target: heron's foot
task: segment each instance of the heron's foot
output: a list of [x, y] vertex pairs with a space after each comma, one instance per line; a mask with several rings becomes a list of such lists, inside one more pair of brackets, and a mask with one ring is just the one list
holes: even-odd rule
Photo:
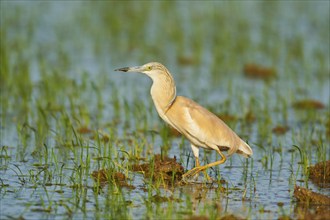
[[204, 170], [203, 171], [204, 175], [208, 183], [211, 183], [215, 180], [209, 176], [206, 169]]
[[[189, 182], [190, 179], [195, 176], [201, 171], [205, 170], [205, 168], [201, 166], [197, 167], [196, 167], [190, 170], [184, 174], [182, 176], [182, 181], [186, 183]], [[209, 179], [208, 175], [207, 174], [207, 179]]]

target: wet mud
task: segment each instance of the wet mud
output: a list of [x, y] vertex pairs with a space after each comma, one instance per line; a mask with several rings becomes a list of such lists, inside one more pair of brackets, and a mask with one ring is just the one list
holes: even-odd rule
[[284, 125], [279, 125], [275, 127], [272, 129], [272, 131], [274, 134], [280, 136], [278, 135], [283, 135], [287, 133], [290, 129], [288, 126]]
[[325, 125], [326, 132], [325, 133], [328, 138], [330, 138], [330, 117], [329, 119]]
[[226, 113], [220, 113], [216, 115], [218, 116], [218, 117], [226, 123], [229, 123], [238, 121], [238, 118], [236, 116]]
[[86, 126], [81, 126], [76, 129], [76, 133], [77, 132], [80, 134], [89, 136], [89, 139], [94, 140], [98, 140], [104, 143], [108, 143], [110, 140], [110, 139], [109, 135], [102, 131], [101, 130], [97, 131], [91, 129]]
[[294, 192], [294, 196], [297, 200], [300, 203], [304, 203], [310, 205], [330, 205], [330, 197], [317, 193], [305, 188], [297, 186], [295, 186]]
[[177, 202], [181, 202], [183, 201], [177, 198], [172, 197], [174, 196], [167, 197], [158, 195], [155, 195], [151, 197], [151, 201], [155, 203], [160, 203], [172, 201]]
[[309, 177], [313, 183], [314, 183], [320, 187], [325, 188], [330, 188], [330, 160], [327, 161], [318, 163], [313, 166], [310, 166], [309, 169], [309, 173], [310, 173]]
[[199, 215], [201, 216], [194, 215], [196, 216], [191, 216], [185, 219], [186, 220], [208, 220], [210, 219], [206, 216]]
[[309, 99], [303, 99], [305, 100], [300, 100], [293, 103], [293, 107], [296, 109], [307, 110], [316, 110], [325, 108], [325, 105], [321, 102], [317, 100]]
[[109, 169], [102, 169], [100, 170], [94, 171], [91, 175], [95, 182], [99, 182], [101, 186], [103, 186], [107, 184], [115, 184], [119, 186], [128, 188], [132, 189], [136, 189], [135, 188], [134, 186], [129, 184], [126, 177], [123, 173], [119, 172], [114, 172]]
[[[223, 220], [243, 220], [246, 218], [243, 218], [236, 216], [232, 214], [228, 214], [228, 215], [223, 216], [216, 219]], [[209, 220], [210, 218], [206, 216], [202, 215], [200, 216], [191, 216], [188, 218], [185, 219], [187, 220]]]
[[142, 172], [146, 179], [147, 178], [151, 178], [153, 181], [160, 180], [166, 184], [170, 185], [177, 184], [182, 178], [183, 173], [184, 175], [184, 169], [182, 165], [176, 161], [176, 158], [171, 158], [157, 154], [150, 161], [146, 163], [140, 164], [136, 164], [132, 165], [131, 170], [135, 172]]
[[178, 56], [177, 58], [177, 62], [181, 65], [186, 65], [186, 66], [198, 64], [198, 62], [195, 57], [191, 56]]
[[[322, 219], [330, 219], [330, 197], [319, 193], [314, 192], [306, 188], [295, 186], [294, 192], [294, 196], [297, 201], [297, 205], [295, 208], [295, 214], [298, 219], [317, 219], [315, 220]], [[330, 161], [324, 161], [326, 162], [321, 162], [309, 167], [309, 173], [310, 173], [309, 177], [312, 182], [320, 187], [326, 188], [330, 188]]]
[[299, 204], [295, 207], [295, 213], [297, 218], [300, 219], [329, 219], [330, 213], [330, 197], [317, 193], [305, 188], [297, 186], [295, 186], [294, 192], [294, 196]]
[[329, 114], [327, 122], [325, 123], [326, 133], [327, 138], [330, 138], [330, 114]]
[[274, 68], [261, 66], [257, 64], [251, 63], [250, 64], [246, 64], [243, 69], [244, 75], [249, 78], [267, 80], [269, 80], [276, 77], [276, 72]]
[[251, 112], [253, 111], [249, 111], [245, 114], [244, 118], [245, 122], [251, 123], [255, 122], [257, 118], [255, 114], [256, 113]]

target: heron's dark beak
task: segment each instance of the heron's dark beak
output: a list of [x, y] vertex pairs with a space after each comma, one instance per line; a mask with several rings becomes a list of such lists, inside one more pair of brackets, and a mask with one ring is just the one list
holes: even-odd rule
[[125, 72], [129, 71], [130, 68], [128, 67], [122, 67], [124, 68], [115, 69], [115, 71], [120, 71]]
[[117, 69], [115, 69], [115, 71], [130, 72], [142, 72], [144, 70], [143, 67], [144, 66], [137, 66], [133, 67], [125, 67]]

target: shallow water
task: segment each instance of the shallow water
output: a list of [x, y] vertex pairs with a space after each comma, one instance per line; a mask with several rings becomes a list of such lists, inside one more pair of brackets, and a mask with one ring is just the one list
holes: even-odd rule
[[[194, 215], [204, 215], [212, 219], [230, 213], [252, 219], [273, 219], [285, 215], [295, 217], [294, 208], [293, 188], [295, 183], [330, 196], [329, 188], [320, 189], [309, 181], [304, 169], [310, 165], [330, 158], [329, 139], [326, 135], [326, 122], [329, 118], [330, 81], [329, 76], [329, 18], [329, 2], [274, 2], [270, 3], [252, 2], [214, 2], [189, 4], [185, 2], [99, 2], [95, 3], [79, 2], [1, 2], [1, 99], [0, 218], [22, 217], [26, 219], [99, 218], [184, 218]], [[157, 115], [149, 96], [150, 80], [140, 74], [129, 74], [114, 72], [119, 67], [140, 65], [150, 61], [159, 61], [166, 65], [176, 80], [178, 94], [189, 97], [218, 114], [225, 113], [234, 116], [235, 120], [228, 121], [229, 125], [253, 147], [254, 156], [247, 160], [235, 155], [224, 164], [209, 170], [209, 174], [215, 179], [223, 179], [228, 183], [221, 186], [227, 190], [223, 193], [219, 185], [198, 184], [165, 189], [145, 180], [142, 175], [129, 171], [130, 158], [146, 157], [161, 153], [177, 158], [187, 170], [192, 168], [194, 162], [188, 141], [178, 137], [169, 137], [163, 123]], [[101, 168], [113, 168], [124, 173], [135, 189], [119, 188], [110, 184], [98, 192], [98, 187], [89, 174]], [[248, 63], [255, 63], [261, 66], [275, 68], [277, 77], [270, 80], [247, 79], [243, 74], [243, 66]], [[324, 109], [296, 109], [292, 106], [297, 100], [316, 99], [325, 105]], [[149, 201], [154, 194], [177, 198], [182, 201], [158, 203]], [[219, 158], [215, 153], [201, 150], [200, 158], [202, 163], [212, 162]], [[271, 130], [278, 125], [286, 125], [291, 128], [286, 134], [277, 136]], [[251, 111], [255, 121], [248, 121], [245, 116]], [[78, 132], [80, 128], [88, 128], [92, 132]], [[104, 134], [110, 141], [101, 141]], [[95, 132], [99, 132], [100, 139], [96, 138]], [[293, 145], [300, 147], [301, 154]]]

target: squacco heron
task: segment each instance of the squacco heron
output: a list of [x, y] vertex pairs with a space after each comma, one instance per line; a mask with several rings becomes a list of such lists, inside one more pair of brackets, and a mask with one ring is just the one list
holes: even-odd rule
[[[207, 168], [225, 163], [226, 158], [234, 153], [237, 153], [245, 157], [249, 157], [253, 154], [252, 150], [248, 144], [244, 142], [241, 138], [218, 117], [192, 100], [185, 97], [176, 95], [176, 86], [173, 77], [164, 65], [156, 62], [152, 62], [141, 66], [120, 68], [114, 71], [133, 72], [138, 72], [143, 73], [150, 77], [153, 81], [150, 92], [157, 111], [159, 115], [163, 120], [182, 134], [191, 142], [191, 146], [195, 160], [195, 167], [184, 174], [182, 178], [184, 181], [189, 178], [193, 177], [201, 171], [204, 171], [207, 178], [209, 178], [205, 171]], [[199, 147], [214, 150], [221, 156], [221, 160], [204, 165], [200, 165], [199, 158]], [[222, 151], [227, 151], [227, 157], [225, 156]]]

